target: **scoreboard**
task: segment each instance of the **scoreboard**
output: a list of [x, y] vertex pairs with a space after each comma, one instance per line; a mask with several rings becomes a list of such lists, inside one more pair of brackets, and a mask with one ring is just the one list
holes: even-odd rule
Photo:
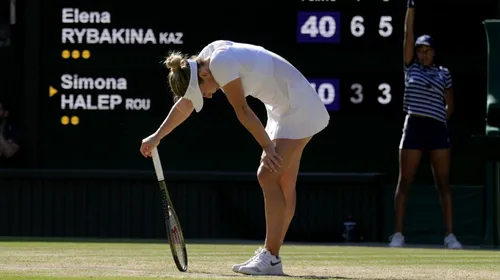
[[[400, 121], [403, 89], [402, 54], [403, 32], [406, 2], [401, 0], [296, 0], [277, 2], [260, 0], [233, 2], [214, 0], [208, 2], [170, 1], [129, 2], [114, 0], [61, 0], [47, 2], [40, 6], [41, 23], [40, 72], [40, 121], [41, 131], [62, 140], [56, 142], [50, 137], [41, 137], [41, 166], [47, 168], [148, 169], [151, 162], [142, 160], [138, 151], [141, 139], [155, 130], [172, 107], [172, 98], [167, 85], [167, 70], [160, 63], [170, 51], [177, 50], [191, 55], [195, 54], [211, 41], [223, 39], [260, 45], [283, 56], [298, 68], [309, 80], [330, 113], [332, 122], [315, 145], [325, 145], [332, 137], [348, 139], [338, 127], [349, 127], [354, 118], [364, 118], [366, 127], [374, 126], [369, 122]], [[166, 168], [216, 170], [232, 168], [215, 160], [229, 132], [238, 144], [232, 144], [242, 156], [241, 164], [232, 164], [237, 169], [254, 169], [260, 152], [252, 138], [237, 121], [223, 94], [219, 92], [213, 100], [208, 100], [202, 112], [193, 115], [167, 139], [161, 147], [175, 165], [166, 163]], [[189, 159], [182, 148], [165, 151], [167, 145], [188, 145], [196, 142], [198, 137], [206, 137], [210, 148], [199, 147], [197, 159]], [[347, 147], [319, 147], [317, 156], [330, 156]], [[477, 14], [470, 19], [479, 27], [488, 7], [475, 7]], [[440, 30], [442, 36], [436, 39], [446, 47], [447, 41], [457, 33]], [[439, 30], [433, 21], [421, 22], [431, 30]], [[258, 102], [252, 102], [261, 118], [264, 114]], [[417, 17], [433, 17], [422, 12]], [[438, 11], [434, 10], [434, 18], [439, 18]], [[481, 34], [481, 30], [476, 27], [474, 33]], [[457, 73], [468, 67], [461, 65]]]
[[[348, 114], [358, 113], [391, 114], [398, 110], [397, 98], [393, 103], [393, 91], [401, 91], [401, 78], [399, 66], [402, 46], [401, 42], [405, 7], [399, 1], [382, 0], [378, 1], [297, 1], [296, 16], [296, 37], [294, 47], [296, 52], [310, 58], [304, 60], [299, 69], [307, 74], [311, 82], [328, 109], [338, 115], [343, 113]], [[390, 64], [381, 67], [385, 63]]]

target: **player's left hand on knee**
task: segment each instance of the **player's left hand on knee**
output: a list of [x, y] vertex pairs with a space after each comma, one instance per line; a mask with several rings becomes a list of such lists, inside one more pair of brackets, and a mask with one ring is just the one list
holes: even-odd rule
[[264, 149], [263, 155], [261, 159], [261, 163], [263, 163], [265, 168], [272, 172], [278, 172], [281, 166], [281, 164], [283, 160], [280, 155], [276, 152], [275, 147], [274, 145], [270, 145]]

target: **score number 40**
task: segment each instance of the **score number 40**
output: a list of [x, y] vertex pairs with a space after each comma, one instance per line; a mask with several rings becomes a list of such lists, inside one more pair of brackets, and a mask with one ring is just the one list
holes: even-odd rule
[[[319, 17], [319, 20], [317, 15], [310, 15], [307, 19], [302, 25], [300, 29], [301, 34], [308, 35], [313, 38], [319, 35], [324, 38], [328, 38], [332, 37], [336, 34], [337, 25], [335, 17], [330, 15], [323, 15]], [[361, 16], [354, 16], [350, 23], [351, 34], [356, 37], [362, 37], [365, 33], [364, 18]], [[392, 35], [393, 31], [392, 20], [392, 16], [381, 16], [379, 23], [379, 28], [378, 33], [383, 37], [388, 37]]]

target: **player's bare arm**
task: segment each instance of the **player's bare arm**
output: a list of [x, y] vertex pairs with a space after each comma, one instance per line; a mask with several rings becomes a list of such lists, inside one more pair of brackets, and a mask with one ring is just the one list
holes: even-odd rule
[[165, 119], [156, 132], [155, 132], [158, 138], [161, 139], [170, 133], [178, 126], [182, 123], [190, 116], [194, 109], [191, 101], [187, 99], [180, 98], [174, 105]]
[[173, 130], [187, 119], [193, 111], [194, 109], [192, 102], [188, 99], [180, 98], [174, 105], [165, 119], [156, 132], [144, 139], [143, 138], [142, 144], [140, 150], [142, 155], [146, 157], [151, 157], [151, 150], [158, 145], [161, 139], [173, 131]]
[[226, 94], [228, 100], [234, 109], [238, 119], [241, 123], [254, 137], [268, 156], [268, 162], [266, 162], [267, 167], [272, 171], [275, 172], [280, 168], [281, 157], [275, 152], [274, 145], [266, 131], [260, 120], [249, 106], [246, 100], [240, 77], [224, 85], [223, 90]]

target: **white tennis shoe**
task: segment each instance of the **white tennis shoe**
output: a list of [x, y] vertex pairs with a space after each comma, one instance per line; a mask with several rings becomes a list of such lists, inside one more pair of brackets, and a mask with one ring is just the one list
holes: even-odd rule
[[262, 249], [249, 263], [239, 268], [239, 273], [250, 275], [283, 275], [283, 269], [282, 264], [281, 257], [271, 255], [271, 253], [265, 249]]
[[445, 248], [450, 249], [462, 249], [462, 245], [457, 239], [454, 234], [449, 234], [449, 235], [445, 237], [444, 242]]
[[257, 256], [263, 249], [264, 248], [260, 247], [254, 252], [254, 256], [245, 262], [243, 263], [238, 264], [234, 264], [232, 267], [233, 272], [239, 272], [240, 267], [244, 266], [248, 264], [256, 258]]
[[[444, 238], [444, 244], [445, 248], [450, 249], [462, 249], [462, 244], [459, 242], [454, 234], [450, 234]], [[391, 238], [391, 243], [390, 241], [389, 247], [404, 247], [405, 243], [405, 237], [400, 233], [395, 233]]]
[[405, 243], [405, 237], [400, 233], [398, 232], [396, 233], [390, 237], [390, 240], [389, 247], [404, 247]]

